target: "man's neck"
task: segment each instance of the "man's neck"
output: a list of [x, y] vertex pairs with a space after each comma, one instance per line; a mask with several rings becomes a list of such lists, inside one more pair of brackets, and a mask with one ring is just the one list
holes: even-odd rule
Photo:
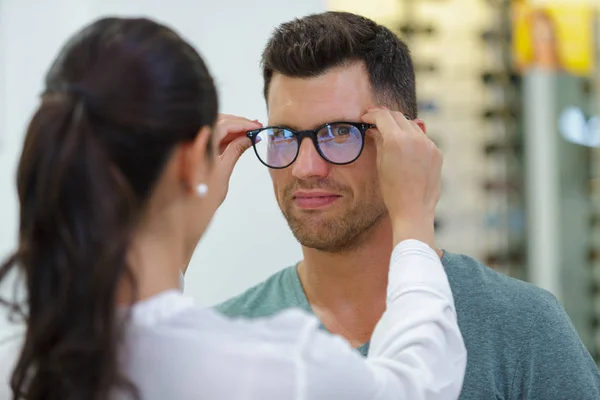
[[329, 331], [343, 336], [356, 346], [368, 341], [375, 326], [384, 311], [390, 258], [393, 247], [391, 225], [388, 218], [384, 218], [367, 233], [355, 247], [345, 252], [332, 254], [308, 248], [303, 248], [304, 259], [297, 268], [299, 276], [312, 309]]
[[[298, 265], [298, 275], [312, 310], [330, 332], [342, 335], [356, 347], [367, 342], [385, 309], [390, 258], [393, 248], [393, 235], [390, 220], [386, 217], [368, 231], [357, 245], [348, 251], [340, 253], [328, 253], [309, 248], [303, 247], [304, 260]], [[441, 259], [444, 253], [440, 250], [436, 250]]]

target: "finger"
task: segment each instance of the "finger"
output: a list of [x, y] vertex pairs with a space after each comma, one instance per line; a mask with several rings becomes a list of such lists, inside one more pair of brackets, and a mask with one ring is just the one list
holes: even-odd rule
[[260, 122], [245, 120], [229, 120], [219, 125], [218, 129], [220, 136], [221, 134], [220, 140], [223, 140], [228, 135], [232, 133], [244, 132], [256, 129], [262, 128], [263, 126]]
[[384, 141], [391, 136], [401, 135], [403, 131], [390, 112], [386, 110], [378, 109], [367, 112], [362, 118], [364, 122], [376, 125], [379, 132], [383, 141]]
[[400, 128], [407, 131], [412, 130], [410, 131], [414, 130], [416, 124], [412, 121], [407, 118], [406, 115], [400, 112], [390, 112], [390, 113]]
[[238, 137], [229, 144], [221, 156], [220, 161], [223, 175], [224, 173], [227, 181], [231, 175], [236, 164], [242, 154], [252, 146], [251, 140], [247, 137]]
[[219, 141], [218, 145], [219, 151], [219, 155], [222, 155], [229, 145], [234, 141], [241, 138], [246, 137], [247, 137], [246, 130], [238, 130], [236, 131], [228, 132], [225, 137], [224, 137]]
[[414, 139], [421, 140], [425, 139], [426, 141], [431, 142], [435, 147], [435, 145], [431, 140], [424, 132], [418, 124], [416, 120], [410, 120], [405, 114], [398, 112], [391, 112], [394, 119], [398, 124], [400, 128], [410, 136], [412, 136]]
[[237, 139], [241, 137], [245, 137], [249, 131], [262, 128], [262, 124], [258, 122], [250, 121], [228, 121], [227, 125], [223, 125], [219, 130], [217, 135], [217, 139], [219, 151], [220, 155], [230, 143]]
[[249, 130], [256, 129], [262, 127], [262, 124], [257, 120], [251, 120], [247, 118], [226, 114], [219, 114], [217, 121], [217, 129], [222, 132], [228, 132], [234, 129], [244, 129]]

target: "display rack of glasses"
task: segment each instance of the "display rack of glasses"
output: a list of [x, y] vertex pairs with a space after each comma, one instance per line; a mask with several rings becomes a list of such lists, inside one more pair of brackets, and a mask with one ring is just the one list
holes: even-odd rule
[[[592, 210], [590, 220], [590, 234], [589, 262], [592, 269], [592, 282], [590, 295], [593, 303], [592, 314], [590, 317], [590, 327], [594, 340], [595, 347], [592, 351], [596, 363], [600, 366], [600, 148], [595, 148], [591, 150], [590, 169], [590, 182], [589, 187]], [[600, 14], [598, 12], [595, 26], [598, 45], [596, 49], [596, 57], [597, 63], [595, 76], [590, 85], [592, 102], [592, 114], [600, 117], [600, 64], [600, 31]], [[596, 133], [600, 136], [600, 131]]]
[[[523, 225], [519, 143], [519, 117], [511, 107], [518, 99], [518, 78], [510, 72], [507, 18], [508, 12], [499, 5], [480, 0], [458, 0], [441, 2], [409, 0], [399, 0], [399, 16], [389, 24], [411, 48], [416, 68], [420, 116], [427, 124], [428, 134], [441, 148], [445, 157], [443, 192], [438, 211], [437, 235], [440, 245], [452, 251], [463, 252], [488, 262], [491, 266], [515, 276], [523, 269]], [[446, 17], [461, 14], [460, 19]], [[481, 32], [486, 29], [490, 31], [482, 36]], [[518, 233], [510, 238], [511, 230]]]
[[[429, 41], [435, 41], [438, 31], [431, 21], [426, 21], [418, 17], [418, 4], [410, 0], [400, 1], [401, 14], [393, 19], [389, 24], [391, 29], [395, 31], [408, 45], [412, 50], [414, 43], [422, 40]], [[440, 67], [436, 61], [431, 58], [415, 56], [413, 52], [413, 59], [417, 81], [424, 79], [435, 79], [439, 72]], [[423, 114], [435, 114], [440, 112], [440, 104], [436, 99], [428, 98], [423, 101], [419, 98], [418, 105], [419, 118]], [[445, 231], [447, 221], [442, 213], [438, 213], [435, 220], [435, 228], [438, 233]], [[434, 132], [428, 132], [431, 139], [441, 148], [443, 148], [439, 135]]]
[[484, 259], [487, 264], [510, 275], [524, 279], [527, 277], [525, 248], [524, 181], [523, 166], [520, 79], [513, 69], [511, 55], [511, 1], [489, 0], [482, 1], [488, 8], [491, 19], [490, 25], [479, 35], [486, 53], [486, 66], [480, 77], [486, 94], [486, 102], [481, 116], [486, 126], [485, 132], [486, 139], [482, 149], [486, 157], [487, 176], [482, 185], [482, 189], [485, 193], [487, 208], [484, 222], [488, 239]]
[[589, 254], [588, 255], [592, 272], [592, 280], [590, 288], [590, 294], [593, 303], [592, 312], [590, 316], [590, 328], [593, 333], [595, 347], [593, 350], [593, 356], [600, 367], [600, 149], [594, 149], [592, 152], [591, 163], [590, 186], [590, 192], [592, 208], [592, 212], [590, 220], [590, 229], [591, 233]]
[[451, 118], [452, 109], [456, 107], [456, 100], [450, 95], [453, 91], [448, 85], [447, 76], [454, 66], [450, 59], [440, 55], [453, 30], [448, 30], [441, 16], [454, 7], [454, 2], [425, 2], [413, 0], [399, 0], [399, 14], [388, 24], [408, 45], [412, 52], [417, 80], [417, 88], [419, 117], [425, 121], [428, 134], [444, 153], [445, 162], [442, 199], [438, 208], [436, 227], [438, 242], [441, 246], [450, 250], [468, 253], [475, 251], [476, 247], [470, 239], [469, 230], [465, 228], [457, 233], [457, 216], [466, 212], [461, 208], [456, 195], [458, 187], [456, 182], [460, 180], [454, 163], [456, 152], [455, 143], [462, 141], [458, 133], [461, 120]]

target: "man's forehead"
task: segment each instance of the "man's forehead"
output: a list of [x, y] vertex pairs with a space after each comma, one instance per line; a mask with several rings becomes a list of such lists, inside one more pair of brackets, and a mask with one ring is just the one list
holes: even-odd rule
[[272, 126], [282, 126], [297, 130], [314, 129], [329, 123], [336, 122], [360, 122], [362, 117], [367, 111], [368, 106], [364, 107], [346, 108], [341, 110], [329, 107], [327, 111], [317, 107], [310, 110], [305, 110], [298, 112], [291, 106], [284, 112], [272, 113], [268, 112], [268, 124]]
[[296, 129], [311, 129], [329, 122], [342, 121], [360, 121], [360, 117], [365, 113], [367, 108], [374, 105], [370, 87], [356, 77], [356, 73], [348, 73], [337, 71], [332, 71], [327, 74], [312, 78], [293, 78], [280, 75], [273, 80], [268, 97], [268, 113], [270, 125], [283, 125]]
[[286, 97], [293, 97], [298, 94], [309, 94], [312, 92], [320, 93], [315, 98], [322, 98], [326, 91], [332, 97], [339, 93], [346, 95], [353, 93], [359, 93], [371, 92], [371, 86], [365, 69], [360, 65], [353, 65], [349, 66], [332, 68], [321, 74], [313, 77], [296, 77], [275, 73], [272, 78], [269, 87], [268, 99]]

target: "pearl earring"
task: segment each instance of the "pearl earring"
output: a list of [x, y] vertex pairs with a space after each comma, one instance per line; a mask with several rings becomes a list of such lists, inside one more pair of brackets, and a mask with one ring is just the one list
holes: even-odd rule
[[203, 183], [196, 186], [196, 194], [199, 196], [197, 197], [204, 198], [208, 193], [208, 185], [207, 185]]

